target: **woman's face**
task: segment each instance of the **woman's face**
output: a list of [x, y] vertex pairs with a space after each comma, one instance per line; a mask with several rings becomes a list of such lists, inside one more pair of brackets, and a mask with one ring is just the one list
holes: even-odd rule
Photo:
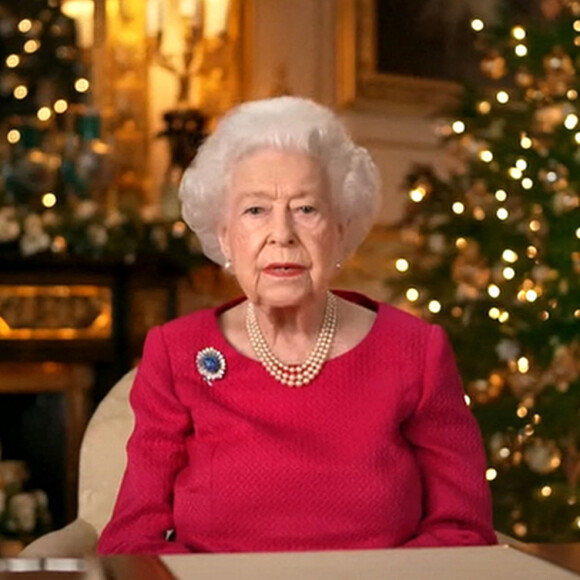
[[326, 291], [340, 255], [343, 228], [335, 218], [326, 179], [317, 161], [303, 152], [264, 148], [245, 156], [234, 166], [226, 199], [225, 217], [219, 232], [219, 237], [223, 253], [232, 262], [233, 270], [244, 293], [253, 302], [271, 307], [295, 307]]

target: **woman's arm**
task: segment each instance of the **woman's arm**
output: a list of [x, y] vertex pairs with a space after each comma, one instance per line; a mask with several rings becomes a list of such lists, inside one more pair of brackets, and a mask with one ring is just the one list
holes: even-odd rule
[[464, 393], [452, 350], [447, 337], [440, 326], [432, 326], [426, 354], [422, 395], [412, 416], [405, 425], [405, 436], [415, 448], [415, 453], [421, 472], [423, 491], [423, 518], [416, 535], [404, 545], [417, 547], [494, 544], [496, 540], [492, 525], [490, 492], [485, 477], [486, 462], [479, 428], [464, 399]]
[[130, 400], [135, 416], [135, 427], [127, 446], [127, 466], [111, 519], [101, 534], [97, 549], [100, 554], [125, 553], [185, 553], [190, 551], [187, 547], [166, 540], [167, 532], [173, 528], [172, 500], [174, 483], [177, 475], [184, 467], [187, 461], [185, 439], [192, 430], [190, 414], [176, 396], [162, 328], [154, 328], [149, 332], [145, 344], [142, 359], [130, 395]]

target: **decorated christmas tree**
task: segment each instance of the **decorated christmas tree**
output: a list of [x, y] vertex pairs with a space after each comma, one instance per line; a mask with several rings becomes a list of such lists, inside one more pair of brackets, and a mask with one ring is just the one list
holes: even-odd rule
[[130, 262], [159, 260], [187, 268], [199, 262], [199, 253], [193, 237], [175, 214], [169, 218], [156, 206], [144, 207], [143, 185], [119, 171], [114, 139], [103, 131], [102, 114], [92, 96], [90, 50], [79, 46], [79, 33], [73, 20], [64, 14], [60, 0], [0, 0], [0, 259], [17, 259], [40, 256], [61, 259], [73, 258]]
[[445, 327], [454, 344], [469, 403], [480, 424], [488, 457], [487, 477], [493, 493], [495, 528], [526, 541], [580, 541], [580, 112], [580, 0], [543, 0], [529, 3], [526, 13], [509, 11], [514, 2], [496, 3], [503, 9], [495, 23], [474, 18], [471, 23], [482, 58], [480, 67], [486, 82], [465, 89], [459, 105], [436, 128], [451, 160], [451, 168], [416, 166], [407, 179], [408, 209], [400, 229], [409, 251], [394, 263], [395, 274], [389, 283], [403, 306]]

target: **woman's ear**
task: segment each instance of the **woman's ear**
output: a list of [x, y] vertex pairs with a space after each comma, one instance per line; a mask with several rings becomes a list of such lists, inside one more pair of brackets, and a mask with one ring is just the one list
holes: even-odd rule
[[231, 255], [228, 235], [227, 228], [225, 224], [221, 224], [218, 228], [217, 232], [217, 236], [222, 254], [225, 256], [226, 260], [229, 260]]
[[338, 237], [337, 242], [339, 260], [343, 260], [345, 257], [345, 250], [346, 232], [348, 228], [348, 222], [340, 221], [337, 226], [337, 233]]

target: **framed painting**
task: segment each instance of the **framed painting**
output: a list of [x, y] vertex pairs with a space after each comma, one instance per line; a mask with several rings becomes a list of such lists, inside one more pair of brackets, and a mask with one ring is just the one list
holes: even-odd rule
[[[475, 33], [471, 30], [470, 21], [475, 15], [491, 22], [496, 15], [501, 0], [340, 0], [339, 73], [339, 93], [341, 101], [384, 101], [420, 105], [441, 106], [453, 103], [461, 90], [459, 82], [480, 82], [479, 63], [481, 56], [475, 47]], [[508, 0], [511, 9], [525, 17], [537, 0]]]

